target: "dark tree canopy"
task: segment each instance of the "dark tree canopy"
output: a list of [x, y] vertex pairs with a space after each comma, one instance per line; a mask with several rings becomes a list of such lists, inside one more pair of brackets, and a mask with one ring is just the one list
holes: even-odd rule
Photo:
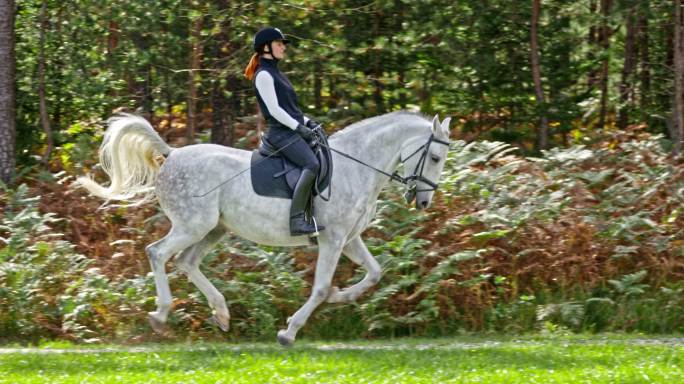
[[556, 0], [537, 2], [428, 0], [417, 3], [406, 0], [350, 1], [328, 2], [313, 0], [295, 2], [267, 1], [254, 2], [159, 0], [140, 2], [113, 2], [101, 0], [21, 0], [16, 7], [17, 57], [17, 145], [21, 163], [49, 152], [52, 138], [57, 149], [69, 142], [82, 124], [100, 120], [121, 109], [140, 112], [162, 126], [183, 126], [187, 142], [205, 137], [217, 143], [239, 145], [246, 132], [239, 125], [257, 112], [251, 85], [241, 74], [251, 54], [250, 41], [254, 32], [266, 24], [280, 27], [294, 41], [282, 66], [294, 83], [306, 113], [324, 121], [331, 130], [361, 118], [397, 109], [418, 109], [427, 114], [437, 113], [456, 117], [462, 136], [501, 140], [528, 149], [565, 145], [591, 138], [606, 130], [644, 123], [652, 131], [674, 137], [678, 123], [675, 92], [678, 57], [673, 23], [677, 21], [674, 3], [666, 0]]

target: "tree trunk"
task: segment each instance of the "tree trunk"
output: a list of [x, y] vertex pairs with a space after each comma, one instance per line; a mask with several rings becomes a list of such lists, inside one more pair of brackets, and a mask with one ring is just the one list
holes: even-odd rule
[[682, 4], [681, 0], [675, 0], [674, 45], [674, 64], [675, 71], [674, 75], [675, 81], [673, 104], [672, 126], [673, 130], [673, 154], [680, 155], [682, 148], [682, 139], [684, 136], [684, 101], [683, 97], [684, 91], [684, 48], [682, 36], [683, 29], [682, 26], [683, 22], [682, 17]]
[[[244, 101], [242, 96], [241, 98], [241, 94], [253, 93], [242, 87], [242, 76], [232, 77], [233, 86], [229, 85], [229, 89], [233, 90], [229, 98], [229, 107], [234, 117], [246, 115], [246, 107], [243, 103]], [[230, 127], [232, 133], [235, 129], [234, 125]]]
[[153, 69], [152, 65], [148, 63], [145, 67], [145, 78], [142, 89], [143, 94], [141, 104], [142, 110], [146, 118], [150, 120], [154, 117], [154, 99], [152, 79], [152, 73]]
[[636, 47], [635, 42], [636, 28], [635, 23], [636, 11], [633, 7], [629, 12], [627, 17], [624, 53], [624, 61], [619, 88], [619, 98], [620, 102], [617, 125], [621, 129], [625, 129], [629, 122], [629, 114], [633, 107], [632, 103], [633, 99], [631, 96], [633, 92], [633, 86], [632, 75], [635, 67], [636, 59]]
[[402, 65], [399, 70], [397, 77], [397, 81], [399, 85], [400, 92], [399, 93], [399, 104], [402, 109], [406, 109], [408, 101], [407, 96], [405, 85], [405, 67]]
[[[593, 65], [595, 58], [596, 60], [595, 50], [598, 46], [598, 29], [592, 21], [589, 30], [587, 37], [587, 41], [589, 49], [587, 54], [587, 58], [589, 62]], [[595, 87], [598, 81], [598, 71], [592, 68], [588, 73], [587, 86], [590, 91]], [[597, 5], [596, 0], [590, 0], [589, 5], [589, 9], [591, 17], [592, 16], [597, 13]]]
[[46, 62], [45, 51], [45, 37], [47, 25], [46, 11], [47, 9], [47, 1], [43, 0], [41, 7], [39, 19], [39, 45], [38, 70], [39, 111], [40, 121], [46, 137], [46, 143], [47, 147], [42, 162], [47, 165], [49, 162], [54, 145], [52, 130], [47, 108], [46, 94], [45, 73]]
[[201, 42], [201, 33], [203, 18], [199, 15], [192, 23], [190, 34], [191, 46], [188, 83], [188, 98], [187, 102], [188, 108], [186, 130], [186, 140], [188, 145], [194, 143], [194, 137], [196, 129], [197, 119], [197, 100], [198, 96], [197, 91], [198, 72], [195, 72], [200, 68], [202, 47]]
[[[126, 78], [129, 94], [134, 94], [138, 98], [138, 102], [135, 107], [149, 120], [152, 116], [152, 88], [150, 84], [152, 67], [151, 63], [148, 61], [143, 68], [144, 77], [142, 82], [138, 81], [138, 76], [134, 73], [127, 71]], [[145, 32], [141, 30], [137, 31], [132, 31], [130, 39], [133, 43], [138, 51], [143, 52], [149, 51], [154, 43], [152, 38]]]
[[[217, 18], [215, 28], [221, 31], [215, 35], [213, 40], [210, 46], [213, 53], [212, 58], [213, 78], [210, 99], [212, 111], [212, 117], [211, 142], [220, 145], [232, 146], [234, 142], [234, 120], [238, 110], [230, 104], [235, 101], [235, 96], [239, 82], [237, 78], [229, 72], [224, 69], [224, 63], [230, 60], [230, 54], [234, 51], [227, 31], [231, 30], [231, 26], [229, 22]], [[223, 14], [228, 11], [229, 1], [223, 1], [219, 3], [219, 12]], [[226, 91], [231, 93], [230, 97], [226, 96]]]
[[[64, 75], [63, 70], [68, 67], [68, 57], [61, 55], [52, 55], [50, 62], [50, 79], [52, 95], [50, 108], [51, 112], [50, 116], [51, 118], [52, 127], [57, 127], [58, 131], [64, 118], [69, 119], [65, 110], [67, 109], [65, 101], [68, 97], [67, 84], [69, 80]], [[75, 40], [77, 32], [75, 32], [70, 35], [63, 31], [64, 22], [70, 18], [70, 9], [69, 5], [62, 3], [52, 15], [54, 18], [54, 22], [51, 26], [51, 36], [54, 41], [54, 46], [63, 46], [67, 40]], [[50, 3], [47, 7], [52, 10]]]
[[173, 84], [170, 79], [169, 71], [164, 71], [164, 93], [166, 100], [166, 112], [167, 116], [166, 131], [169, 135], [173, 130], [173, 124], [174, 120], [173, 109], [174, 101], [172, 89], [173, 89]]
[[[374, 85], [374, 99], [376, 106], [376, 113], [381, 114], [385, 112], [385, 108], [382, 94], [383, 88], [381, 80], [383, 71], [382, 66], [382, 53], [380, 48], [375, 47], [373, 50], [373, 58], [372, 81]], [[380, 27], [384, 16], [382, 11], [379, 7], [378, 3], [376, 3], [377, 8], [374, 13], [373, 36], [380, 36]]]
[[115, 51], [118, 45], [119, 26], [116, 21], [110, 20], [108, 25], [107, 48], [107, 55], [110, 59], [114, 55], [114, 51]]
[[14, 45], [14, 0], [4, 0], [0, 2], [0, 181], [8, 184], [14, 173], [15, 161], [16, 114], [15, 105], [15, 68]]
[[212, 125], [210, 141], [216, 144], [229, 146], [233, 146], [233, 131], [232, 129], [233, 121], [227, 99], [224, 95], [224, 87], [220, 81], [214, 81], [211, 90], [210, 100], [212, 108]]
[[538, 25], [540, 10], [540, 0], [533, 0], [532, 5], [531, 32], [531, 67], [534, 83], [536, 100], [540, 115], [540, 124], [537, 133], [537, 150], [548, 149], [549, 135], [548, 119], [545, 110], [545, 98], [541, 81], [540, 59], [539, 55], [538, 38]]
[[644, 4], [640, 10], [638, 20], [639, 59], [640, 65], [639, 96], [639, 104], [641, 112], [641, 121], [647, 121], [647, 115], [648, 117], [647, 109], [650, 104], [651, 96], [651, 86], [650, 82], [651, 74], [649, 40], [649, 21], [648, 16], [649, 4], [648, 0], [644, 0]]
[[323, 69], [322, 65], [321, 60], [315, 60], [314, 65], [314, 102], [315, 108], [314, 115], [320, 116], [323, 106], [322, 97], [322, 93], [323, 83], [322, 76]]
[[336, 76], [331, 74], [327, 76], [328, 82], [328, 90], [329, 96], [326, 101], [326, 106], [329, 108], [341, 108], [339, 91], [338, 91], [336, 83]]
[[599, 120], [597, 126], [602, 129], [606, 125], [607, 119], [608, 84], [609, 82], [609, 53], [611, 33], [611, 28], [608, 22], [608, 20], [612, 6], [612, 0], [601, 0], [601, 12], [602, 20], [599, 35], [599, 42], [604, 57], [602, 61], [600, 79], [600, 88], [601, 92], [600, 105], [600, 111]]

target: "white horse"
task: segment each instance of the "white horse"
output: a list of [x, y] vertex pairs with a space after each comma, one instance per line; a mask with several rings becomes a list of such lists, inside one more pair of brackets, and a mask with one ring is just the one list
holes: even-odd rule
[[[201, 144], [175, 148], [168, 146], [145, 119], [130, 114], [111, 118], [100, 151], [101, 165], [111, 179], [111, 185], [105, 188], [85, 176], [78, 181], [93, 194], [106, 199], [139, 202], [156, 198], [173, 225], [170, 232], [163, 238], [145, 247], [154, 275], [157, 294], [157, 310], [149, 313], [150, 323], [157, 332], [163, 328], [171, 307], [172, 299], [164, 264], [176, 254], [176, 264], [206, 297], [213, 310], [213, 320], [224, 331], [228, 331], [230, 315], [224, 298], [199, 269], [203, 257], [228, 230], [255, 243], [276, 246], [302, 246], [310, 243], [306, 236], [291, 237], [289, 231], [289, 200], [259, 196], [253, 191], [249, 172], [237, 173], [250, 167], [251, 152], [212, 144]], [[322, 302], [351, 302], [380, 280], [381, 267], [368, 250], [360, 236], [374, 217], [379, 193], [392, 180], [388, 176], [404, 162], [404, 177], [397, 175], [391, 178], [405, 181], [409, 188], [409, 204], [414, 197], [419, 210], [429, 206], [447, 157], [449, 134], [449, 117], [440, 123], [437, 115], [431, 122], [422, 115], [401, 111], [370, 118], [354, 124], [329, 137], [329, 146], [358, 160], [333, 153], [334, 169], [329, 202], [317, 197], [315, 201], [316, 217], [326, 228], [318, 238], [319, 252], [312, 291], [308, 300], [287, 322], [288, 328], [278, 332], [278, 341], [284, 345], [292, 344], [298, 331]], [[367, 273], [361, 281], [342, 290], [330, 285], [341, 253], [365, 268]], [[166, 157], [162, 166], [157, 162], [161, 155]]]

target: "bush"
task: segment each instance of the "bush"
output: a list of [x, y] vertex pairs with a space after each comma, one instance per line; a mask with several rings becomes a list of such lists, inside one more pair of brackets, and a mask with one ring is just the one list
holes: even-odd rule
[[[684, 332], [684, 237], [680, 193], [684, 188], [684, 174], [661, 147], [659, 136], [627, 141], [618, 137], [612, 145], [594, 149], [578, 147], [548, 151], [540, 158], [523, 158], [513, 155], [514, 148], [498, 142], [454, 143], [432, 211], [420, 212], [404, 205], [401, 188], [393, 186], [384, 192], [378, 204], [378, 216], [364, 236], [369, 249], [383, 266], [384, 274], [379, 284], [355, 304], [322, 305], [301, 333], [309, 337], [437, 335], [469, 331], [527, 332], [534, 330]], [[145, 315], [155, 307], [154, 284], [141, 248], [165, 230], [161, 214], [150, 210], [129, 215], [122, 211], [89, 213], [86, 221], [83, 206], [71, 220], [83, 228], [101, 216], [97, 234], [83, 237], [94, 245], [110, 242], [110, 247], [98, 247], [97, 255], [85, 256], [53, 229], [70, 230], [67, 221], [38, 209], [39, 197], [32, 197], [24, 184], [14, 190], [5, 190], [0, 202], [5, 207], [0, 232], [4, 246], [0, 251], [0, 333], [10, 339], [66, 338], [83, 341], [112, 340], [142, 340], [153, 337]], [[265, 247], [230, 236], [212, 250], [203, 263], [207, 276], [226, 297], [232, 317], [230, 333], [224, 334], [207, 321], [211, 315], [205, 297], [171, 267], [169, 275], [174, 301], [169, 324], [171, 338], [269, 339], [306, 300], [315, 264], [315, 250]], [[366, 271], [342, 259], [335, 282], [342, 287], [359, 281]], [[118, 236], [127, 237], [116, 262], [108, 257]], [[48, 200], [61, 204], [68, 197], [56, 189]]]

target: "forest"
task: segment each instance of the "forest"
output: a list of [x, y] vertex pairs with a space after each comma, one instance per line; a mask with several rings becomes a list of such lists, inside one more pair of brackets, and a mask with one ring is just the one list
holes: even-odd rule
[[[169, 222], [155, 203], [135, 208], [107, 207], [75, 184], [76, 177], [89, 174], [106, 183], [97, 157], [107, 119], [118, 112], [131, 112], [147, 118], [166, 142], [175, 147], [208, 142], [252, 150], [265, 127], [251, 83], [242, 75], [252, 53], [252, 36], [263, 26], [278, 26], [292, 42], [280, 67], [294, 85], [304, 113], [321, 122], [329, 135], [365, 118], [403, 109], [452, 119], [452, 145], [440, 187], [429, 210], [419, 212], [403, 203], [401, 186], [393, 185], [382, 193], [377, 216], [363, 238], [384, 269], [379, 285], [354, 303], [322, 306], [302, 331], [305, 336], [329, 338], [450, 335], [468, 332], [684, 332], [684, 172], [681, 154], [684, 135], [684, 23], [681, 0], [555, 0], [509, 1], [379, 0], [303, 1], [153, 0], [138, 2], [115, 0], [3, 0], [0, 11], [0, 341], [54, 339], [95, 342], [156, 340], [145, 319], [154, 306], [154, 284], [143, 248], [168, 232]], [[269, 339], [309, 294], [315, 261], [315, 247], [285, 248], [259, 246], [231, 235], [212, 250], [202, 269], [226, 297], [232, 313], [232, 330], [225, 334], [206, 320], [211, 316], [204, 297], [179, 272], [170, 273], [174, 298], [169, 338]], [[334, 279], [343, 286], [364, 276], [350, 261], [342, 261]]]

